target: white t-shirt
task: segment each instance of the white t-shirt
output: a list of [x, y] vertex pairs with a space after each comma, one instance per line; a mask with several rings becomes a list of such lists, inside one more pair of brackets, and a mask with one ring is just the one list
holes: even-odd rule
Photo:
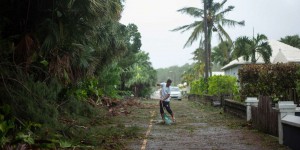
[[[171, 93], [170, 89], [170, 85], [169, 87], [166, 87], [166, 83], [160, 83], [161, 87], [161, 98], [165, 98], [167, 95]], [[170, 96], [164, 101], [170, 101], [171, 97]]]

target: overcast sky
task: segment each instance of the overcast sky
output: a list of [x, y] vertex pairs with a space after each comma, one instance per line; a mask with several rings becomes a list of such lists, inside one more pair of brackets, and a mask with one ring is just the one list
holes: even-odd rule
[[[202, 8], [202, 0], [126, 0], [124, 10], [122, 14], [121, 23], [126, 24], [133, 23], [138, 26], [138, 29], [141, 34], [142, 45], [141, 49], [149, 54], [151, 63], [155, 69], [173, 66], [181, 66], [187, 63], [192, 63], [192, 53], [198, 46], [198, 42], [187, 48], [183, 48], [183, 47], [189, 36], [190, 32], [183, 33], [179, 32], [171, 32], [170, 30], [180, 26], [192, 23], [198, 18], [193, 18], [185, 14], [181, 14], [176, 10], [186, 7], [195, 7]], [[252, 37], [253, 33], [256, 35], [257, 33], [264, 34], [270, 39], [277, 40], [288, 35], [300, 34], [300, 0], [228, 0], [225, 6], [231, 5], [235, 6], [234, 10], [226, 15], [225, 18], [240, 21], [245, 20], [245, 26], [232, 28], [224, 27], [234, 41], [238, 36], [247, 36]], [[211, 46], [216, 46], [218, 40], [214, 39]], [[215, 0], [215, 2], [220, 2], [220, 0]]]

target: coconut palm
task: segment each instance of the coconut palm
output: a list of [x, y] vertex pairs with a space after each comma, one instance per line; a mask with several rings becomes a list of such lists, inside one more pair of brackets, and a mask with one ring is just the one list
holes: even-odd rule
[[232, 60], [232, 53], [233, 47], [231, 42], [225, 41], [223, 42], [222, 42], [217, 46], [213, 48], [212, 53], [212, 61], [215, 63], [217, 63], [221, 65], [222, 66], [226, 65], [228, 63]]
[[221, 41], [225, 40], [226, 39], [231, 42], [232, 41], [230, 37], [226, 31], [225, 32], [224, 26], [235, 27], [233, 26], [240, 25], [244, 25], [244, 21], [240, 21], [240, 22], [228, 19], [225, 18], [225, 14], [233, 10], [235, 6], [229, 6], [225, 9], [223, 9], [224, 5], [227, 1], [228, 0], [224, 0], [220, 3], [214, 3], [213, 0], [209, 0], [211, 1], [206, 1], [207, 5], [207, 16], [205, 16], [204, 15], [204, 10], [199, 8], [193, 7], [188, 7], [178, 10], [179, 12], [184, 13], [196, 18], [200, 18], [193, 23], [187, 25], [181, 26], [172, 30], [173, 31], [180, 31], [184, 32], [192, 29], [193, 30], [184, 47], [190, 46], [191, 45], [200, 38], [200, 46], [201, 48], [203, 44], [204, 24], [204, 18], [206, 17], [207, 19], [208, 41], [208, 56], [208, 65], [210, 64], [211, 60], [210, 58], [211, 54], [211, 43], [212, 33], [215, 32]]
[[[265, 62], [268, 63], [270, 62], [270, 57], [272, 54], [272, 50], [270, 46], [267, 41], [269, 39], [263, 34], [257, 34], [257, 36], [252, 39], [251, 39], [246, 36], [244, 36], [237, 38], [236, 43], [235, 41], [234, 56], [236, 58], [240, 58], [238, 57], [243, 56], [243, 59], [247, 61], [251, 58], [251, 62], [255, 64], [258, 59], [261, 56]], [[258, 57], [257, 59], [256, 56], [258, 53]]]

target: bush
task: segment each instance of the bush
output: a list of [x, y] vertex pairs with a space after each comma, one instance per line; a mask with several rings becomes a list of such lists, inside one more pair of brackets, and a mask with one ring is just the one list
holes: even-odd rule
[[236, 77], [228, 76], [222, 76], [218, 75], [220, 76], [213, 76], [209, 78], [208, 85], [209, 85], [208, 90], [208, 94], [211, 95], [236, 95], [238, 92], [238, 88], [237, 81]]
[[207, 89], [208, 89], [208, 93], [207, 94], [212, 95], [221, 95], [219, 94], [226, 95], [237, 95], [238, 91], [237, 79], [235, 77], [227, 76], [213, 76], [208, 78], [208, 84], [205, 84], [204, 79], [205, 78], [199, 78], [201, 79], [192, 82], [191, 85], [191, 94], [203, 95], [206, 94], [206, 90]]
[[241, 97], [244, 99], [250, 96], [258, 97], [260, 95], [271, 96], [273, 100], [277, 101], [278, 100], [287, 100], [289, 96], [289, 91], [296, 88], [297, 82], [300, 78], [300, 74], [296, 74], [300, 67], [298, 64], [290, 63], [286, 64], [280, 63], [275, 64], [254, 64], [244, 65], [239, 71], [240, 88]]
[[60, 84], [54, 79], [50, 81], [46, 82], [34, 81], [33, 77], [28, 77], [25, 75], [21, 74], [13, 79], [5, 81], [5, 90], [0, 90], [3, 91], [2, 96], [6, 98], [1, 100], [1, 104], [6, 104], [10, 106], [12, 110], [12, 115], [23, 121], [30, 121], [39, 123], [44, 124], [48, 126], [56, 126], [57, 122], [58, 112], [56, 102], [58, 98], [59, 93], [62, 88]]
[[203, 95], [207, 92], [205, 92], [207, 88], [207, 84], [205, 84], [204, 78], [200, 78], [199, 80], [196, 80], [192, 82], [190, 86], [191, 86], [190, 93], [192, 94]]

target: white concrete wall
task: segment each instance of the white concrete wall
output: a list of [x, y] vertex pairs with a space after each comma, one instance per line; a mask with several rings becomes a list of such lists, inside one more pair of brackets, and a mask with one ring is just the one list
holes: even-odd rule
[[238, 78], [238, 69], [242, 68], [241, 67], [241, 65], [237, 65], [237, 66], [227, 69], [223, 72], [225, 72], [225, 76], [226, 75], [234, 76]]

